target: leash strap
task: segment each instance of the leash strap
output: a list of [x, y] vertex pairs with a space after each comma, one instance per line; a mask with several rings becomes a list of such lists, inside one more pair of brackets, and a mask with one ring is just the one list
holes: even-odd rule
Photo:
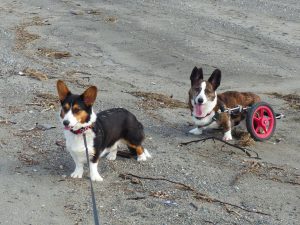
[[[91, 193], [93, 207], [93, 211], [94, 221], [95, 225], [100, 225], [98, 217], [98, 212], [97, 210], [95, 197], [94, 192], [92, 181], [90, 176], [90, 181]], [[87, 162], [88, 168], [90, 173], [90, 165], [88, 151], [86, 138], [86, 134], [84, 132], [83, 134], [84, 144], [85, 146]]]

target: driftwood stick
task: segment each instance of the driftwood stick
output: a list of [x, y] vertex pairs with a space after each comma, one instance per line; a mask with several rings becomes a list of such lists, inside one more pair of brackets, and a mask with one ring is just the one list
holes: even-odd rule
[[260, 214], [262, 215], [271, 216], [270, 214], [266, 213], [263, 212], [255, 209], [249, 209], [245, 208], [245, 207], [230, 203], [222, 201], [218, 199], [210, 197], [206, 195], [203, 196], [203, 195], [201, 192], [199, 196], [197, 192], [196, 195], [197, 193], [196, 197], [195, 195], [196, 199], [206, 200], [204, 201], [210, 202], [214, 202], [219, 203], [225, 206], [228, 205], [232, 206], [233, 207], [238, 208], [242, 210], [247, 212]]
[[203, 222], [215, 225], [217, 224], [211, 221], [202, 219]]
[[18, 124], [16, 122], [12, 121], [5, 119], [7, 120], [0, 120], [0, 124]]
[[135, 178], [147, 180], [157, 180], [166, 181], [174, 184], [179, 185], [185, 188], [185, 190], [191, 191], [195, 193], [195, 198], [203, 200], [207, 202], [213, 202], [218, 203], [225, 206], [228, 205], [233, 207], [238, 208], [242, 210], [247, 212], [260, 214], [262, 215], [271, 216], [270, 214], [259, 211], [255, 209], [248, 209], [242, 206], [237, 205], [227, 202], [225, 202], [215, 198], [213, 198], [207, 195], [196, 190], [195, 188], [183, 183], [175, 181], [170, 180], [166, 178], [160, 177], [149, 177], [141, 176], [129, 173], [122, 173], [124, 174], [119, 174], [119, 178], [120, 177], [124, 179], [130, 179]]
[[[261, 159], [258, 154], [258, 153], [253, 150], [241, 147], [237, 145], [233, 144], [230, 143], [219, 138], [215, 137], [205, 137], [205, 138], [194, 140], [187, 142], [183, 142], [178, 145], [181, 146], [187, 145], [193, 143], [201, 142], [205, 142], [206, 140], [210, 140], [210, 139], [214, 141], [214, 143], [216, 139], [217, 140], [225, 144], [238, 149], [244, 152], [248, 157], [252, 158]], [[248, 152], [253, 152], [257, 155], [254, 157], [252, 157], [250, 153]]]
[[119, 176], [123, 178], [124, 179], [128, 179], [126, 178], [130, 179], [130, 177], [133, 177], [141, 179], [150, 180], [160, 180], [165, 181], [178, 185], [182, 186], [186, 189], [184, 190], [192, 191], [196, 191], [195, 189], [183, 183], [174, 181], [161, 177], [144, 177], [136, 175], [129, 173], [125, 174], [120, 174]]

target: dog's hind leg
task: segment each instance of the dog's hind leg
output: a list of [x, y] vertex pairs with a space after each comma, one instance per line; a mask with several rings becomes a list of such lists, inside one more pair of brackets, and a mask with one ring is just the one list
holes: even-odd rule
[[[144, 148], [143, 149], [143, 153], [145, 154], [146, 158], [152, 158], [152, 157], [148, 150]], [[128, 145], [127, 146], [129, 150], [132, 154], [137, 155], [137, 153], [136, 149], [131, 147]]]
[[145, 161], [148, 159], [146, 158], [150, 158], [152, 157], [148, 151], [148, 150], [142, 147], [142, 145], [136, 145], [128, 143], [127, 144], [129, 149], [135, 150], [135, 151], [137, 155], [137, 161]]
[[94, 153], [92, 157], [92, 160], [90, 162], [90, 177], [92, 181], [103, 181], [103, 179], [100, 175], [98, 171], [99, 153], [100, 155], [101, 149], [100, 150], [94, 149]]
[[100, 157], [104, 157], [107, 153], [106, 159], [107, 157], [107, 159], [112, 161], [116, 159], [118, 147], [122, 141], [120, 140], [118, 141], [116, 141], [111, 147], [107, 148], [101, 153]]
[[135, 151], [137, 155], [137, 161], [145, 161], [148, 159], [146, 158], [151, 158], [151, 156], [147, 149], [145, 149], [142, 147], [142, 143], [145, 137], [143, 127], [138, 121], [135, 125], [136, 125], [135, 129], [133, 128], [129, 129], [129, 130], [124, 138], [125, 142], [130, 150], [133, 151]]
[[144, 153], [146, 156], [146, 158], [152, 158], [152, 157], [148, 150], [144, 148]]
[[95, 162], [91, 162], [90, 165], [90, 176], [92, 181], [103, 181], [103, 179], [100, 175], [98, 171], [98, 160], [97, 162], [93, 163]]
[[224, 130], [224, 133], [223, 140], [226, 141], [232, 140], [231, 127], [231, 119], [229, 114], [225, 113], [221, 113], [220, 116], [219, 121], [220, 119], [220, 123]]
[[111, 147], [110, 147], [108, 151], [109, 151], [109, 153], [106, 157], [108, 160], [113, 161], [116, 159], [117, 154], [117, 150], [118, 146], [117, 142]]
[[106, 148], [101, 152], [100, 157], [102, 158], [106, 156], [110, 151], [111, 150]]

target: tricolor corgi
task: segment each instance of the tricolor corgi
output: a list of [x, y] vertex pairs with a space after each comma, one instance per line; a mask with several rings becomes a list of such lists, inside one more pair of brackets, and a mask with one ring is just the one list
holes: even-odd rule
[[194, 67], [190, 77], [191, 83], [191, 87], [189, 91], [189, 105], [194, 123], [197, 127], [189, 131], [191, 134], [200, 135], [205, 128], [223, 128], [224, 133], [223, 140], [227, 141], [232, 140], [231, 130], [232, 126], [238, 125], [241, 120], [245, 119], [245, 112], [232, 115], [221, 111], [225, 108], [233, 108], [239, 105], [243, 107], [251, 106], [253, 104], [260, 101], [260, 97], [253, 93], [249, 92], [242, 92], [230, 91], [219, 94], [215, 93], [220, 84], [221, 80], [221, 71], [216, 68], [207, 81], [203, 80], [203, 73], [202, 68]]
[[86, 135], [87, 144], [89, 155], [91, 156], [90, 171], [91, 180], [96, 181], [101, 181], [103, 180], [98, 171], [98, 164], [99, 156], [102, 157], [106, 155], [108, 160], [116, 160], [117, 149], [120, 143], [125, 143], [131, 151], [136, 151], [138, 161], [145, 161], [146, 159], [151, 157], [148, 151], [142, 147], [142, 143], [144, 139], [144, 132], [143, 125], [138, 121], [134, 115], [125, 109], [121, 108], [115, 108], [100, 112], [96, 115], [92, 108], [97, 95], [97, 88], [92, 86], [85, 90], [83, 94], [80, 95], [72, 94], [64, 82], [58, 79], [57, 84], [57, 88], [59, 99], [61, 103], [61, 109], [60, 116], [62, 124], [64, 128], [64, 133], [66, 140], [66, 146], [72, 157], [75, 163], [75, 170], [70, 176], [74, 178], [82, 178], [83, 172], [83, 167], [86, 162], [85, 147], [83, 137], [84, 132]]

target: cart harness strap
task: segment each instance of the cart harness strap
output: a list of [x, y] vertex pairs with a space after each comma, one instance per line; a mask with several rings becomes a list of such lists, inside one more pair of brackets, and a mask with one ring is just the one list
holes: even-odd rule
[[[92, 181], [90, 176], [90, 181], [91, 193], [93, 208], [94, 224], [96, 225], [100, 225], [99, 220], [97, 208], [96, 203], [94, 192]], [[87, 143], [86, 139], [86, 135], [87, 134], [83, 133], [84, 144], [85, 146], [87, 162], [88, 168], [90, 173], [90, 165], [88, 153]]]
[[212, 117], [211, 121], [210, 121], [207, 123], [203, 125], [198, 125], [198, 128], [206, 127], [213, 123], [214, 122], [218, 120], [219, 114], [217, 111], [213, 117]]
[[[225, 110], [225, 106], [222, 102], [219, 110], [215, 112], [215, 114], [209, 122], [203, 125], [197, 127], [200, 128], [205, 127], [211, 125], [211, 124], [219, 119], [219, 115], [222, 113], [228, 113], [229, 115], [233, 114], [237, 114], [242, 112], [248, 109], [248, 107], [244, 108], [240, 105], [235, 106], [237, 107], [231, 108], [226, 108]], [[212, 111], [209, 113], [204, 117], [197, 117], [195, 116], [196, 119], [200, 120], [205, 118], [210, 115], [213, 111]]]

